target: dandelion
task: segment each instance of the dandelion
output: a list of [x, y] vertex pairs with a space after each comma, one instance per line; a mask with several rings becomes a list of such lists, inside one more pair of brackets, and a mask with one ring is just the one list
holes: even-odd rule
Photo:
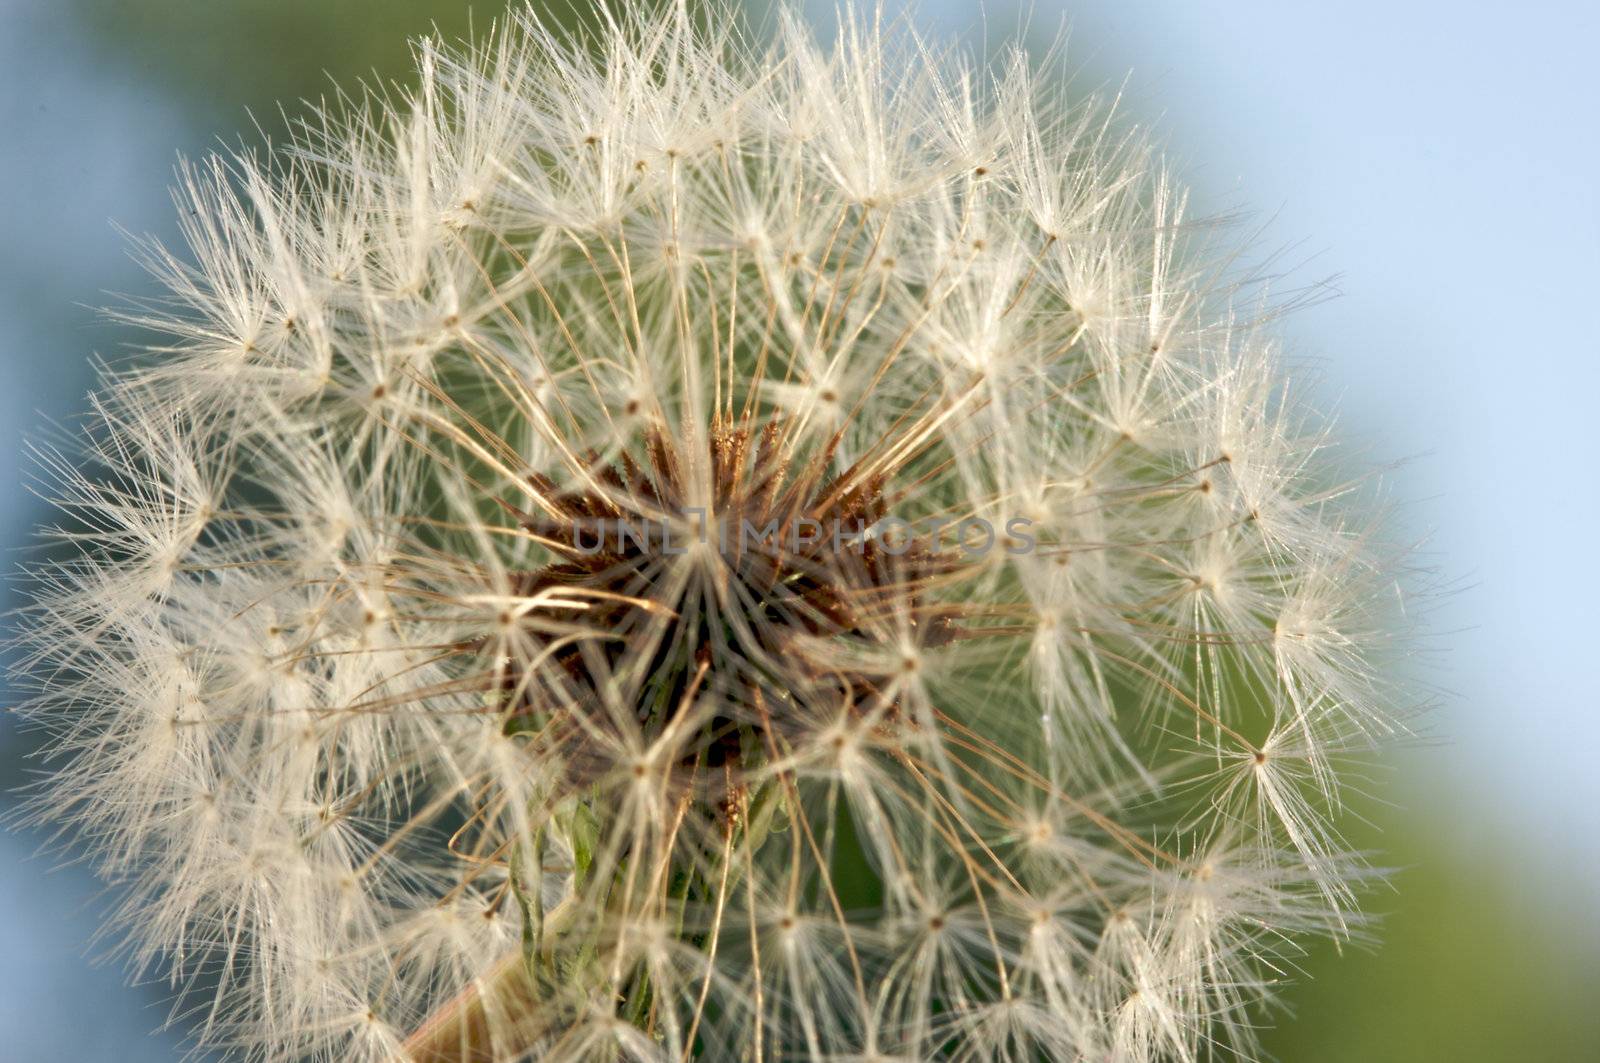
[[562, 36], [525, 11], [471, 47], [420, 42], [415, 92], [340, 100], [271, 153], [240, 152], [186, 166], [178, 193], [188, 254], [144, 246], [167, 300], [125, 314], [167, 339], [104, 380], [82, 455], [44, 457], [70, 551], [36, 569], [21, 639], [27, 715], [50, 729], [58, 768], [35, 797], [35, 813], [85, 841], [122, 900], [116, 916], [134, 967], [167, 971], [201, 1043], [251, 1060], [1191, 1060], [1241, 1053], [1303, 934], [1351, 934], [1363, 868], [1336, 833], [1342, 763], [1397, 728], [1381, 669], [1392, 562], [1380, 545], [1372, 496], [1330, 456], [1327, 429], [1288, 395], [1260, 296], [1227, 282], [1153, 150], [1094, 102], [1074, 102], [1018, 53], [990, 69], [851, 12], [825, 49], [792, 17], [761, 44], [722, 9], [693, 19], [681, 7], [662, 15], [602, 13], [589, 37]]

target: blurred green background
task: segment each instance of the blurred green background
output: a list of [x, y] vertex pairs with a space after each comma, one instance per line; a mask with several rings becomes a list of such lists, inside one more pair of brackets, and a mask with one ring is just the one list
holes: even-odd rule
[[[1307, 954], [1263, 1043], [1281, 1061], [1574, 1061], [1600, 1059], [1600, 844], [1595, 807], [1595, 695], [1578, 676], [1592, 639], [1554, 623], [1587, 575], [1557, 575], [1568, 595], [1530, 613], [1526, 551], [1560, 549], [1591, 530], [1593, 470], [1569, 469], [1546, 420], [1515, 437], [1554, 482], [1589, 483], [1590, 499], [1535, 509], [1508, 534], [1492, 518], [1516, 498], [1483, 499], [1474, 478], [1496, 472], [1484, 455], [1506, 403], [1495, 314], [1528, 282], [1593, 299], [1595, 146], [1592, 117], [1560, 140], [1533, 135], [1570, 110], [1581, 122], [1584, 83], [1548, 85], [1550, 67], [1583, 60], [1575, 43], [1591, 17], [1575, 5], [1532, 5], [1509, 28], [1500, 9], [1422, 4], [1402, 15], [1374, 3], [1323, 21], [1244, 1], [1137, 5], [1037, 2], [1030, 32], [1047, 44], [1063, 15], [1075, 27], [1068, 50], [1082, 88], [1111, 84], [1136, 66], [1127, 114], [1159, 121], [1205, 209], [1283, 205], [1265, 243], [1310, 236], [1323, 259], [1289, 274], [1290, 286], [1344, 268], [1352, 293], [1287, 323], [1297, 347], [1326, 355], [1320, 369], [1377, 452], [1437, 452], [1399, 475], [1404, 498], [1440, 491], [1446, 501], [1411, 515], [1419, 527], [1444, 526], [1432, 545], [1442, 570], [1483, 583], [1440, 607], [1446, 654], [1427, 677], [1448, 692], [1432, 743], [1397, 753], [1367, 788], [1385, 800], [1358, 801], [1354, 840], [1397, 868], [1392, 887], [1370, 901], [1384, 917], [1379, 947]], [[381, 0], [0, 0], [0, 374], [0, 498], [24, 499], [23, 439], [82, 408], [91, 351], [113, 355], [129, 337], [97, 317], [91, 306], [149, 290], [112, 225], [172, 236], [167, 187], [176, 155], [274, 132], [337, 81], [408, 79], [407, 38], [435, 27], [451, 38], [488, 25], [501, 5]], [[33, 854], [40, 838], [0, 833], [0, 1058], [22, 1061], [179, 1059], [180, 1037], [144, 1035], [161, 1022], [164, 986], [125, 987], [116, 967], [90, 966], [87, 942], [103, 900], [84, 872]], [[25, 779], [30, 738], [0, 719], [0, 786]], [[941, 31], [972, 32], [975, 10], [954, 1], [921, 5], [914, 17]], [[24, 501], [5, 512], [6, 545], [21, 544], [44, 510]], [[1586, 333], [1556, 366], [1558, 384], [1592, 371]], [[1533, 371], [1563, 331], [1521, 334], [1520, 356]], [[1548, 665], [1513, 637], [1532, 615], [1545, 620]], [[1482, 268], [1462, 273], [1461, 225], [1478, 225]], [[1019, 22], [991, 5], [986, 40], [1007, 39]], [[1476, 197], [1485, 211], [1476, 219], [1436, 208]], [[1475, 79], [1473, 57], [1486, 49], [1502, 66]], [[1532, 126], [1497, 123], [1507, 109]]]

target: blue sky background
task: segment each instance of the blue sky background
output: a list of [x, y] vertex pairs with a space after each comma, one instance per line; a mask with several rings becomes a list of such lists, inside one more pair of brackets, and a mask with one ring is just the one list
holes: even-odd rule
[[[1413, 458], [1395, 476], [1416, 531], [1430, 533], [1426, 558], [1459, 588], [1432, 608], [1440, 656], [1426, 674], [1448, 694], [1431, 727], [1441, 741], [1400, 755], [1384, 792], [1430, 825], [1465, 863], [1515, 885], [1509, 917], [1541, 918], [1583, 941], [1600, 941], [1589, 899], [1600, 887], [1600, 697], [1596, 694], [1600, 428], [1600, 196], [1600, 84], [1594, 40], [1600, 19], [1589, 5], [1556, 2], [1297, 5], [1250, 0], [1038, 1], [1030, 21], [1045, 40], [1070, 16], [1069, 55], [1085, 84], [1129, 82], [1127, 114], [1154, 122], [1205, 210], [1254, 209], [1263, 253], [1285, 249], [1293, 286], [1337, 274], [1340, 297], [1302, 310], [1285, 323], [1295, 353], [1321, 373], [1323, 394], [1341, 405], [1346, 436], [1376, 454]], [[0, 492], [4, 543], [19, 543], [41, 512], [20, 498], [22, 445], [42, 421], [78, 410], [89, 381], [85, 356], [117, 340], [87, 307], [143, 285], [111, 221], [134, 231], [172, 232], [166, 186], [174, 158], [247, 124], [237, 109], [196, 122], [136, 52], [110, 63], [59, 5], [42, 0], [0, 0]], [[142, 1037], [161, 1017], [146, 1007], [156, 995], [121, 991], [116, 968], [90, 969], [82, 958], [93, 923], [93, 883], [73, 870], [46, 875], [50, 859], [29, 857], [38, 840], [0, 832], [0, 1056], [27, 1061], [176, 1059], [175, 1041]], [[978, 24], [978, 8], [956, 0], [930, 0], [918, 8], [924, 22], [966, 32]], [[988, 36], [1003, 39], [1018, 25], [1014, 8], [990, 8]], [[92, 1021], [51, 1019], [69, 1002], [95, 1001]], [[0, 763], [13, 756], [9, 720], [1, 720]]]

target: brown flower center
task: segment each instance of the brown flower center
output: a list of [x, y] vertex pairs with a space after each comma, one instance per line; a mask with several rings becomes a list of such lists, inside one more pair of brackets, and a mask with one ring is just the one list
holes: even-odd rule
[[572, 729], [567, 759], [581, 767], [596, 719], [619, 731], [636, 725], [651, 746], [671, 729], [677, 767], [721, 778], [751, 756], [777, 755], [805, 733], [849, 714], [890, 721], [909, 650], [941, 644], [956, 636], [954, 611], [929, 599], [933, 585], [956, 574], [962, 562], [937, 544], [883, 532], [891, 497], [882, 478], [849, 471], [826, 477], [826, 454], [800, 462], [787, 455], [784, 424], [714, 426], [697, 482], [684, 455], [661, 428], [647, 434], [643, 460], [591, 461], [586, 483], [566, 490], [541, 477], [530, 482], [550, 503], [545, 514], [520, 516], [522, 526], [548, 544], [561, 559], [518, 576], [517, 592], [527, 597], [553, 593], [585, 601], [578, 630], [538, 630], [505, 669], [507, 730], [543, 729], [567, 705], [583, 706], [588, 726]]

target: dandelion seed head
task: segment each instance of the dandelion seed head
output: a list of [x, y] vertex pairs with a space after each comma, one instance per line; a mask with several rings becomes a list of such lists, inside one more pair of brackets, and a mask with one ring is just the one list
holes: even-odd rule
[[588, 37], [562, 35], [526, 11], [467, 46], [420, 41], [416, 89], [317, 111], [282, 148], [185, 164], [178, 190], [186, 251], [141, 247], [168, 298], [125, 316], [164, 338], [104, 381], [81, 455], [41, 454], [69, 551], [35, 570], [18, 671], [57, 763], [34, 812], [84, 840], [122, 898], [115, 917], [135, 967], [169, 972], [200, 1042], [246, 1060], [1195, 1059], [1227, 1049], [1245, 1055], [1286, 940], [1354, 931], [1362, 865], [1338, 839], [1343, 761], [1399, 731], [1385, 670], [1395, 574], [1372, 491], [1330, 454], [1330, 431], [1292, 395], [1260, 291], [1224, 283], [1179, 190], [1144, 139], [1013, 52], [987, 69], [870, 14], [846, 12], [829, 48], [790, 15], [763, 41], [721, 8], [693, 19], [680, 6], [663, 14], [604, 12]]

